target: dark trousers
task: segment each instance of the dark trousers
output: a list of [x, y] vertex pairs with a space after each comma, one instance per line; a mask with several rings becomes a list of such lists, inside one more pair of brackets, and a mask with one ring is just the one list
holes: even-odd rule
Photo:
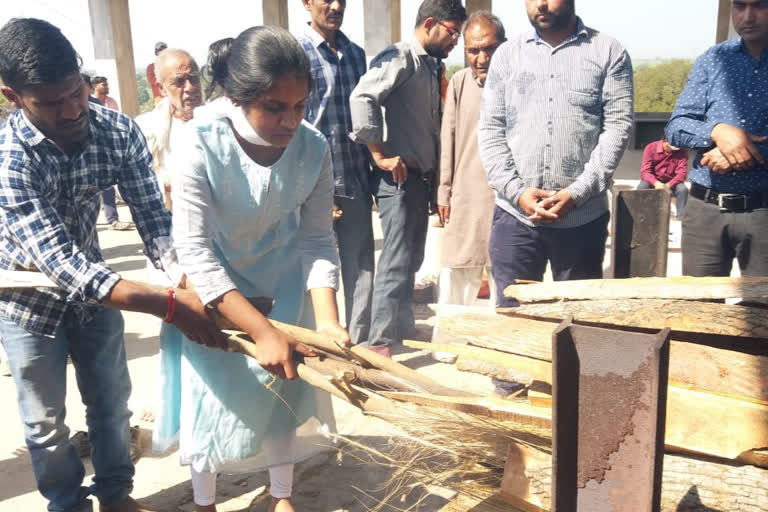
[[493, 278], [497, 288], [497, 305], [501, 307], [516, 307], [520, 304], [513, 298], [505, 298], [503, 294], [505, 288], [519, 279], [541, 281], [543, 278], [547, 263], [550, 262], [554, 281], [581, 279], [599, 279], [604, 275], [602, 270], [609, 217], [608, 213], [585, 225], [571, 228], [529, 227], [504, 210], [496, 206], [494, 212], [489, 247]]
[[[688, 194], [688, 189], [684, 183], [678, 183], [674, 188], [670, 189], [676, 200], [677, 220], [682, 220], [687, 202]], [[651, 184], [645, 181], [641, 180], [638, 185], [637, 189], [640, 190], [654, 188]]]
[[761, 209], [743, 212], [721, 212], [719, 206], [691, 197], [682, 222], [682, 236], [681, 241], [683, 274], [697, 277], [730, 275], [734, 258], [738, 261], [742, 275], [753, 276], [768, 276], [768, 209]]
[[337, 237], [344, 293], [346, 325], [352, 342], [356, 344], [367, 341], [369, 336], [373, 290], [374, 268], [374, 239], [371, 215], [371, 196], [366, 194], [355, 198], [336, 197], [335, 201], [342, 211], [342, 217], [334, 222], [334, 227]]
[[398, 189], [393, 181], [391, 173], [374, 168], [371, 179], [371, 190], [376, 200], [383, 233], [383, 244], [376, 273], [373, 296], [371, 328], [368, 341], [372, 345], [387, 345], [401, 342], [404, 334], [414, 323], [412, 303], [415, 274], [423, 262], [428, 223], [428, 209], [429, 191], [428, 182], [423, 180], [420, 173], [408, 173], [408, 179]]
[[116, 204], [116, 193], [114, 187], [111, 187], [102, 191], [102, 206], [104, 215], [108, 224], [111, 224], [119, 219]]

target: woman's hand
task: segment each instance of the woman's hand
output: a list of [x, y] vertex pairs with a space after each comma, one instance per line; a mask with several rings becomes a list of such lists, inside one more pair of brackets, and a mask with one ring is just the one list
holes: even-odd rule
[[347, 331], [337, 322], [335, 323], [330, 323], [319, 325], [317, 327], [317, 332], [325, 334], [331, 337], [335, 340], [340, 342], [345, 346], [349, 346], [351, 343], [350, 337]]
[[293, 357], [294, 351], [309, 357], [316, 356], [315, 352], [278, 329], [271, 326], [269, 329], [256, 335], [250, 334], [254, 341], [254, 347], [253, 352], [259, 364], [269, 372], [282, 378], [292, 380], [296, 378], [296, 362]]

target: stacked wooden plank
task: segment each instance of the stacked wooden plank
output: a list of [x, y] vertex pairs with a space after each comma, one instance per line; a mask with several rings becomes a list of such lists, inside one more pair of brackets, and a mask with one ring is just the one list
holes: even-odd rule
[[[576, 323], [641, 332], [655, 332], [666, 327], [672, 329], [666, 434], [667, 452], [703, 455], [724, 460], [720, 464], [682, 457], [685, 463], [696, 467], [696, 474], [710, 474], [704, 480], [711, 503], [720, 503], [727, 492], [716, 474], [735, 463], [746, 463], [768, 469], [768, 355], [768, 309], [690, 300], [768, 296], [768, 278], [643, 278], [639, 279], [564, 282], [513, 286], [505, 291], [519, 300], [521, 307], [499, 310], [495, 316], [480, 308], [438, 307], [438, 339], [431, 346], [431, 350], [452, 352], [458, 355], [458, 368], [502, 378], [509, 373], [529, 375], [531, 383], [531, 403], [537, 403], [547, 410], [547, 388], [552, 379], [551, 358], [552, 332], [561, 320], [572, 316]], [[669, 475], [665, 474], [665, 496], [668, 507], [676, 497], [682, 503], [683, 496], [674, 496], [669, 487], [684, 491], [684, 477], [675, 482], [667, 482]], [[768, 493], [758, 493], [753, 500], [745, 510], [768, 510]], [[768, 483], [768, 471], [755, 467], [746, 469], [751, 479]], [[666, 465], [672, 473], [680, 458]], [[519, 466], [515, 471], [536, 473]], [[407, 342], [417, 348], [428, 348], [417, 343]], [[732, 505], [727, 510], [741, 510], [740, 506]]]

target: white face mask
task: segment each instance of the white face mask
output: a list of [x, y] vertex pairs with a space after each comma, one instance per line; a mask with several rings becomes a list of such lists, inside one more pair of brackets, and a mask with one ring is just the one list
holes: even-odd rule
[[234, 105], [228, 98], [222, 98], [219, 100], [221, 106], [216, 113], [218, 117], [227, 117], [232, 123], [234, 129], [240, 137], [252, 144], [262, 146], [274, 146], [262, 137], [255, 131], [246, 118], [242, 107]]

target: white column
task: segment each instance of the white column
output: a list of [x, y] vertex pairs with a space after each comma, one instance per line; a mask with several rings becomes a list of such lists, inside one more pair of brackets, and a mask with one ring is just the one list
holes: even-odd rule
[[90, 21], [94, 44], [94, 54], [98, 68], [97, 72], [106, 76], [110, 83], [110, 96], [114, 97], [120, 106], [122, 111], [131, 116], [135, 116], [139, 114], [138, 101], [138, 92], [135, 74], [136, 70], [133, 52], [129, 9], [127, 0], [89, 0]]
[[733, 26], [731, 16], [731, 7], [732, 3], [731, 0], [719, 0], [717, 16], [716, 35], [716, 43], [724, 42], [725, 40], [732, 39], [738, 36]]
[[401, 40], [400, 21], [401, 17], [400, 0], [364, 0], [364, 11], [365, 49], [366, 55], [370, 58], [376, 55], [389, 45]]
[[286, 29], [290, 28], [289, 27], [288, 11], [287, 0], [263, 0], [263, 25], [276, 25]]

